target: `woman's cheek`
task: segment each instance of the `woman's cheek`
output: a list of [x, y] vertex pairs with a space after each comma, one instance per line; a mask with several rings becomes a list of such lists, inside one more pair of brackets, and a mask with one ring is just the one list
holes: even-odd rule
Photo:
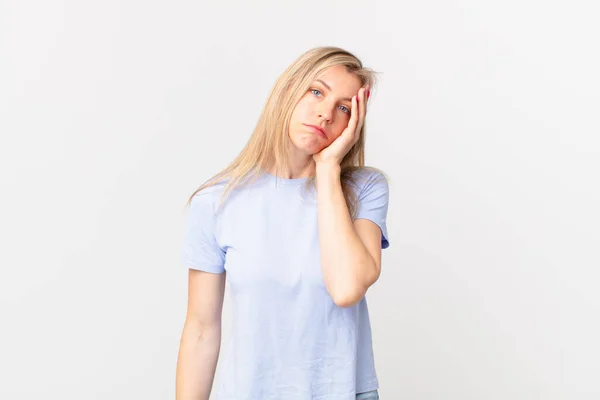
[[341, 132], [337, 132], [335, 133], [330, 137], [328, 141], [328, 145], [332, 143], [340, 136], [341, 136]]

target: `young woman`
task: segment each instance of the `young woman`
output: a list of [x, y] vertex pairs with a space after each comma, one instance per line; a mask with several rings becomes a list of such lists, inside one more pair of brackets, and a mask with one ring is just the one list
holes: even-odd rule
[[337, 47], [321, 47], [307, 51], [291, 64], [276, 82], [251, 137], [243, 150], [229, 166], [202, 185], [190, 198], [185, 233], [183, 260], [189, 271], [188, 310], [179, 350], [176, 379], [176, 399], [209, 399], [221, 344], [221, 318], [226, 276], [232, 301], [233, 327], [231, 339], [223, 361], [218, 400], [335, 400], [378, 399], [378, 381], [374, 365], [370, 323], [365, 294], [381, 273], [381, 249], [389, 247], [386, 223], [389, 196], [386, 178], [378, 169], [364, 167], [365, 119], [374, 73], [352, 54]]

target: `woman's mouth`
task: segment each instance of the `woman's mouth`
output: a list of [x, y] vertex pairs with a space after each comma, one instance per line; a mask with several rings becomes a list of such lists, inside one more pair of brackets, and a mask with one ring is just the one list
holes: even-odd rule
[[309, 128], [315, 133], [319, 134], [322, 138], [327, 139], [327, 136], [322, 128], [318, 126], [306, 124], [303, 124]]

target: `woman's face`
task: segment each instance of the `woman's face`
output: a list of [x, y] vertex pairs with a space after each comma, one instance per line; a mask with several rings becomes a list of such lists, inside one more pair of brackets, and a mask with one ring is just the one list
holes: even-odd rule
[[[289, 134], [291, 141], [296, 148], [307, 155], [315, 154], [331, 144], [335, 139], [339, 137], [348, 124], [350, 118], [352, 97], [356, 95], [361, 87], [361, 82], [359, 77], [353, 73], [347, 72], [345, 66], [335, 66], [326, 70], [310, 85], [309, 89], [298, 102], [291, 116]], [[321, 133], [318, 128], [322, 129]]]

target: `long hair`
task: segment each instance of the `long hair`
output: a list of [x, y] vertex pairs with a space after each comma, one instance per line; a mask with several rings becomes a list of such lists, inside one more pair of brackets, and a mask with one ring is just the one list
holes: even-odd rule
[[[374, 85], [376, 78], [375, 73], [372, 69], [363, 67], [362, 62], [352, 53], [338, 47], [326, 46], [311, 49], [305, 52], [290, 65], [277, 80], [260, 115], [254, 131], [242, 151], [227, 167], [203, 183], [190, 197], [187, 203], [189, 205], [196, 194], [206, 188], [224, 182], [228, 182], [219, 200], [222, 207], [230, 192], [236, 188], [256, 181], [267, 168], [274, 167], [276, 171], [289, 170], [290, 164], [288, 149], [291, 143], [288, 133], [291, 116], [296, 105], [309, 88], [311, 83], [324, 71], [335, 66], [344, 66], [348, 72], [354, 73], [359, 77], [362, 87], [368, 84], [371, 89]], [[355, 171], [359, 169], [369, 169], [381, 172], [375, 168], [365, 166], [365, 125], [364, 122], [358, 140], [341, 161], [341, 185], [347, 205], [353, 220], [358, 207], [356, 194], [350, 185], [356, 184]], [[306, 181], [307, 186], [315, 186], [315, 174]]]

